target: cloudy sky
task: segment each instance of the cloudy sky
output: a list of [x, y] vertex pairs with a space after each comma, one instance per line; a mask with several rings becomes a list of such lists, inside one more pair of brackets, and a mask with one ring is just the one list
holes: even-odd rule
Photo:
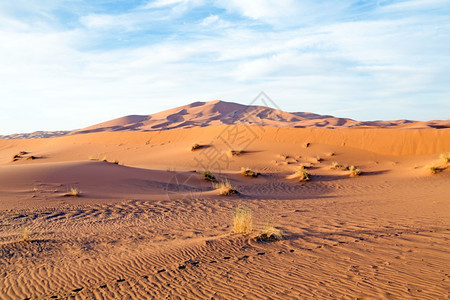
[[16, 0], [0, 2], [0, 134], [46, 130], [76, 129], [128, 114], [149, 114], [193, 102], [218, 99], [246, 104], [263, 91], [284, 111], [306, 111], [364, 120], [387, 119], [408, 119], [425, 120], [450, 118], [450, 0], [347, 1], [341, 0], [156, 0], [150, 1], [128, 0], [124, 1], [102, 0]]

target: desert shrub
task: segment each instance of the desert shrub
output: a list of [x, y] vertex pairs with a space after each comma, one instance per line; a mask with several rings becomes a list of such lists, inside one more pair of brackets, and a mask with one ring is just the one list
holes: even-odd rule
[[192, 151], [194, 151], [200, 149], [202, 146], [196, 143], [197, 144], [192, 145], [191, 150]]
[[251, 170], [248, 168], [246, 168], [242, 167], [241, 169], [241, 173], [243, 176], [250, 177], [257, 177], [261, 174], [256, 172], [255, 172]]
[[242, 154], [244, 152], [241, 150], [229, 150], [228, 155], [231, 156], [238, 156]]
[[341, 164], [340, 166], [338, 162], [335, 161], [331, 163], [331, 167], [329, 168], [336, 170], [342, 168]]
[[255, 239], [258, 241], [273, 241], [282, 240], [283, 238], [282, 231], [278, 229], [271, 225], [267, 224], [266, 226], [265, 224], [263, 231], [258, 234]]
[[203, 179], [207, 181], [213, 182], [217, 182], [217, 179], [216, 178], [210, 171], [206, 170], [203, 173]]
[[248, 234], [252, 232], [253, 221], [252, 220], [252, 214], [251, 209], [246, 206], [241, 205], [237, 207], [236, 207], [233, 213], [233, 223], [234, 233], [239, 234]]
[[29, 238], [29, 232], [27, 228], [23, 228], [22, 233], [22, 240], [23, 242], [27, 242]]
[[309, 142], [305, 142], [303, 145], [304, 148], [308, 148], [310, 145], [310, 143]]
[[310, 180], [310, 175], [307, 171], [305, 167], [302, 164], [295, 173], [290, 175], [285, 178], [290, 179], [297, 179], [301, 182], [305, 182]]
[[335, 155], [335, 153], [333, 152], [329, 152], [325, 154], [327, 155], [326, 156], [330, 157]]
[[315, 159], [317, 162], [321, 162], [323, 160], [320, 156], [316, 156]]
[[446, 165], [450, 163], [450, 153], [441, 153], [439, 157], [440, 157], [441, 161]]
[[106, 156], [105, 155], [102, 159], [102, 161], [107, 162], [108, 161]]
[[424, 168], [427, 170], [432, 174], [436, 174], [440, 172], [442, 170], [440, 169], [434, 165], [429, 165]]
[[81, 193], [79, 189], [74, 187], [71, 187], [69, 191], [69, 192], [66, 193], [65, 196], [69, 196], [76, 197], [80, 196]]
[[213, 187], [219, 192], [219, 195], [227, 196], [235, 194], [239, 193], [238, 192], [231, 184], [227, 179], [224, 181], [222, 181], [217, 183], [213, 183]]
[[356, 167], [352, 165], [348, 167], [348, 168], [350, 172], [350, 177], [356, 177], [360, 175], [361, 175], [361, 173], [360, 169], [356, 168]]

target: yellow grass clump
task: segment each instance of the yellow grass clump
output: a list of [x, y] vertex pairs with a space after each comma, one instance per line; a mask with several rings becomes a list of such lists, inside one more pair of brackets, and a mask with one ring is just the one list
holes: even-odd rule
[[335, 161], [331, 163], [331, 165], [330, 169], [332, 169], [336, 170], [342, 168], [342, 166], [337, 162]]
[[439, 157], [440, 157], [441, 161], [446, 165], [450, 163], [450, 153], [441, 153]]
[[27, 228], [23, 228], [22, 233], [22, 240], [23, 242], [27, 242], [29, 237], [29, 232]]
[[213, 187], [219, 192], [219, 195], [227, 196], [235, 194], [239, 193], [238, 192], [231, 184], [227, 179], [224, 181], [222, 181], [217, 183], [213, 183]]
[[323, 159], [319, 156], [317, 156], [316, 155], [315, 160], [320, 163]]
[[237, 207], [236, 207], [233, 213], [233, 223], [234, 233], [239, 234], [250, 234], [252, 231], [253, 223], [251, 210], [247, 206], [243, 206], [241, 205]]
[[351, 165], [352, 166], [348, 166], [350, 167], [348, 168], [350, 172], [350, 177], [356, 177], [360, 175], [361, 175], [361, 173], [360, 169], [356, 168], [355, 166]]
[[218, 182], [216, 178], [210, 171], [206, 170], [203, 173], [203, 179], [207, 181], [214, 182], [214, 183]]
[[64, 195], [66, 196], [79, 197], [81, 193], [79, 189], [74, 187], [71, 187], [69, 192]]
[[290, 179], [297, 179], [297, 177], [299, 181], [302, 182], [310, 181], [310, 175], [307, 171], [303, 165], [301, 165], [297, 171], [293, 174], [290, 175], [285, 178]]
[[196, 143], [195, 144], [191, 146], [191, 151], [194, 151], [200, 149], [202, 146]]
[[256, 178], [257, 177], [261, 174], [256, 172], [255, 172], [250, 169], [251, 168], [246, 167], [242, 167], [241, 170], [241, 174], [244, 176], [248, 177], [252, 177]]
[[424, 168], [429, 171], [432, 174], [436, 174], [440, 172], [442, 170], [434, 165], [429, 165]]
[[275, 241], [282, 240], [283, 238], [282, 231], [278, 229], [271, 225], [267, 224], [266, 226], [265, 224], [263, 231], [257, 235], [255, 239], [258, 241]]

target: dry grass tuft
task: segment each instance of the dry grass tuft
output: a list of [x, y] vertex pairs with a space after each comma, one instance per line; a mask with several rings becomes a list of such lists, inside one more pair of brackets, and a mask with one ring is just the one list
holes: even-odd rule
[[29, 232], [27, 228], [23, 228], [22, 233], [22, 240], [23, 242], [27, 242], [29, 237]]
[[99, 158], [98, 157], [90, 156], [88, 158], [89, 160], [98, 161], [99, 161]]
[[282, 231], [278, 229], [271, 225], [269, 225], [267, 224], [264, 228], [262, 232], [257, 235], [255, 239], [260, 242], [275, 241], [282, 240], [283, 238]]
[[78, 188], [72, 187], [71, 187], [69, 192], [66, 193], [65, 196], [78, 197], [80, 196], [81, 192]]
[[427, 165], [429, 166], [425, 166], [425, 169], [429, 171], [432, 174], [436, 174], [442, 171], [441, 170], [441, 169], [437, 167], [434, 165]]
[[441, 161], [446, 165], [450, 163], [450, 153], [441, 153], [439, 157], [440, 157]]
[[105, 155], [102, 159], [103, 162], [108, 162], [107, 158]]
[[216, 178], [210, 171], [206, 170], [203, 173], [203, 179], [207, 181], [213, 182], [214, 183], [218, 182]]
[[317, 156], [316, 155], [315, 160], [320, 163], [323, 159], [319, 156]]
[[229, 149], [228, 154], [230, 157], [234, 156], [238, 156], [244, 153], [243, 152], [242, 150], [230, 150]]
[[310, 143], [309, 142], [305, 142], [303, 145], [304, 148], [308, 148], [310, 145]]
[[333, 170], [342, 169], [340, 168], [344, 167], [337, 162], [335, 161], [331, 163], [331, 165], [330, 169], [335, 169]]
[[350, 177], [356, 177], [360, 175], [361, 175], [361, 173], [360, 169], [356, 168], [356, 167], [352, 165], [348, 167], [348, 168], [350, 172]]
[[250, 234], [252, 231], [253, 224], [252, 217], [252, 213], [250, 209], [246, 206], [241, 205], [237, 207], [236, 207], [233, 213], [233, 221], [234, 233], [239, 234]]
[[307, 171], [303, 165], [301, 165], [297, 171], [293, 174], [290, 175], [285, 178], [290, 179], [297, 179], [297, 177], [299, 181], [302, 182], [310, 181], [310, 175]]
[[226, 180], [221, 182], [215, 183], [213, 183], [213, 187], [219, 192], [219, 195], [228, 196], [235, 194], [238, 194], [238, 191], [232, 186], [230, 182], [226, 179]]
[[335, 155], [335, 153], [333, 152], [328, 152], [330, 153], [326, 153], [326, 156], [330, 157]]
[[247, 167], [246, 168], [242, 167], [241, 170], [241, 174], [244, 176], [248, 177], [252, 177], [256, 178], [257, 177], [261, 174], [256, 172], [255, 172], [251, 170]]
[[198, 149], [202, 148], [202, 146], [196, 143], [197, 144], [192, 145], [191, 150], [192, 151], [198, 150]]

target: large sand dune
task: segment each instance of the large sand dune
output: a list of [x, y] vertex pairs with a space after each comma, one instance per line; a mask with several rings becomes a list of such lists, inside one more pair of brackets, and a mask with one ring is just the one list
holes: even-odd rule
[[[438, 155], [450, 151], [450, 129], [348, 128], [296, 128], [220, 125], [146, 132], [98, 132], [43, 139], [0, 140], [0, 299], [297, 299], [447, 299], [450, 295], [450, 208], [449, 167]], [[250, 235], [233, 234], [232, 211], [242, 203], [253, 211], [254, 229]], [[210, 169], [219, 180], [228, 179], [240, 193], [232, 196], [219, 196], [210, 183], [202, 180], [202, 171]], [[284, 240], [258, 243], [254, 238], [268, 223], [283, 231]], [[308, 183], [286, 178], [301, 166], [305, 165], [312, 179]], [[363, 175], [351, 178], [346, 168], [330, 169], [332, 161], [344, 166], [354, 165], [361, 169]], [[101, 128], [123, 126], [150, 121], [139, 117], [129, 117], [121, 123], [103, 124]], [[248, 167], [262, 174], [256, 178], [242, 177], [240, 167]], [[72, 187], [80, 191], [79, 197], [66, 196]], [[431, 174], [426, 166], [434, 165], [439, 173]], [[196, 143], [204, 147], [194, 151], [190, 148]], [[232, 155], [229, 150], [243, 150], [239, 155]], [[28, 241], [23, 241], [25, 230]], [[174, 122], [184, 122], [173, 117]]]

